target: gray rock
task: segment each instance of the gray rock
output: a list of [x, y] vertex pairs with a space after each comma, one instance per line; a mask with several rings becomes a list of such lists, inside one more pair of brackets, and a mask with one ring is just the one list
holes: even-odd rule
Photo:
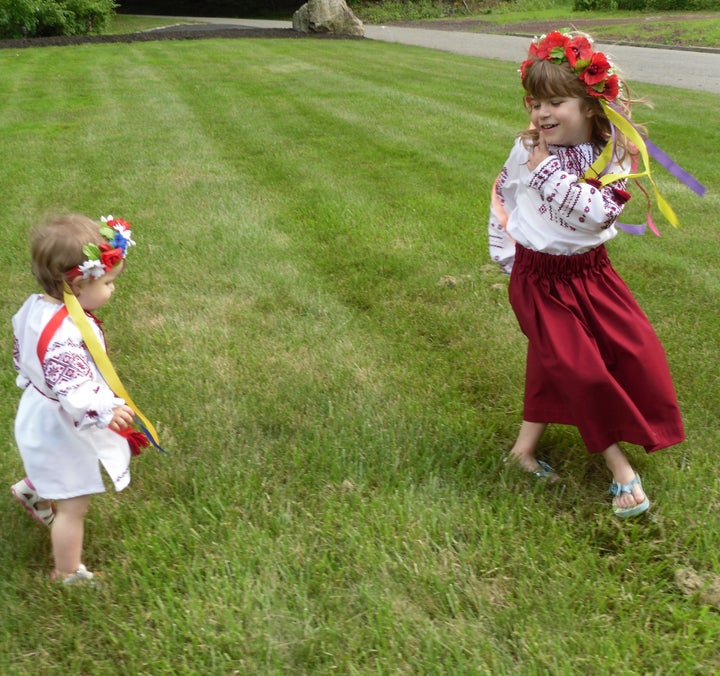
[[293, 15], [293, 29], [299, 32], [308, 33], [331, 33], [343, 35], [364, 36], [364, 27], [361, 21], [357, 18], [344, 0], [308, 0], [308, 2], [299, 8]]

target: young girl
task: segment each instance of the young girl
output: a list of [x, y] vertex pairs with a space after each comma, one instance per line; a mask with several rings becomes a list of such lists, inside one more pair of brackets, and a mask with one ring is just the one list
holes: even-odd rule
[[15, 435], [27, 476], [12, 487], [13, 494], [35, 519], [51, 528], [51, 538], [55, 566], [52, 577], [67, 584], [94, 578], [81, 561], [84, 525], [91, 494], [105, 491], [100, 469], [102, 464], [118, 492], [129, 484], [131, 448], [146, 444], [131, 428], [135, 415], [132, 408], [114, 394], [102, 376], [63, 300], [65, 289], [73, 294], [89, 319], [88, 323], [104, 349], [104, 340], [99, 321], [90, 314], [107, 303], [113, 294], [116, 281], [123, 269], [127, 248], [133, 245], [129, 223], [109, 217], [99, 224], [81, 215], [69, 215], [53, 219], [32, 236], [32, 270], [45, 293], [32, 295], [13, 318], [14, 340], [14, 364], [18, 372], [17, 383], [23, 390], [15, 423]]
[[650, 504], [641, 482], [617, 442], [623, 441], [642, 446], [649, 453], [683, 441], [683, 427], [664, 351], [648, 320], [608, 259], [605, 243], [617, 234], [615, 222], [630, 196], [624, 189], [634, 149], [613, 120], [628, 119], [630, 110], [627, 89], [603, 53], [594, 51], [587, 36], [554, 32], [534, 42], [520, 71], [531, 127], [520, 134], [495, 185], [489, 227], [491, 256], [510, 277], [509, 299], [528, 344], [523, 422], [509, 459], [540, 478], [557, 479], [552, 467], [535, 456], [537, 445], [548, 423], [576, 425], [589, 452], [602, 455], [612, 476], [613, 511], [619, 517], [631, 517], [646, 512]]

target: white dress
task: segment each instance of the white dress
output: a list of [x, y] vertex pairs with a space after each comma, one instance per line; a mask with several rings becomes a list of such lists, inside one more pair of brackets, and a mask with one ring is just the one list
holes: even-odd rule
[[[71, 318], [65, 318], [50, 341], [42, 365], [37, 353], [37, 345], [44, 328], [62, 306], [44, 299], [43, 295], [37, 294], [29, 298], [13, 318], [14, 344], [14, 364], [18, 374], [16, 383], [24, 390], [18, 408], [15, 424], [15, 435], [26, 473], [41, 497], [48, 499], [62, 499], [103, 492], [105, 488], [100, 469], [101, 464], [118, 492], [130, 483], [130, 450], [127, 440], [106, 427], [112, 421], [112, 409], [123, 404], [124, 400], [116, 397], [100, 374]], [[99, 325], [90, 318], [90, 324], [98, 335], [104, 348], [105, 342]]]

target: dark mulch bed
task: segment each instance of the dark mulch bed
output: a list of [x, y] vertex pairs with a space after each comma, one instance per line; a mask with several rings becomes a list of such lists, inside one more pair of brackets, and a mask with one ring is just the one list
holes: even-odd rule
[[238, 38], [327, 39], [364, 39], [360, 37], [322, 33], [302, 33], [289, 28], [251, 28], [219, 24], [187, 24], [129, 34], [111, 35], [64, 36], [0, 40], [0, 49], [17, 49], [35, 47], [57, 47], [86, 44], [131, 43], [164, 40], [187, 40], [217, 38], [233, 39]]

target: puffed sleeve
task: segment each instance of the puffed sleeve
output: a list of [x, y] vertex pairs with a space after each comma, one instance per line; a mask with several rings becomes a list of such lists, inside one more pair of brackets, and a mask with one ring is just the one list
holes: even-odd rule
[[488, 238], [490, 259], [499, 265], [501, 272], [508, 275], [511, 273], [515, 255], [515, 243], [506, 230], [507, 214], [505, 207], [506, 201], [502, 189], [506, 182], [508, 174], [506, 165], [496, 180], [492, 188], [490, 211], [488, 223]]
[[587, 232], [595, 232], [609, 228], [621, 213], [629, 196], [624, 190], [626, 182], [620, 181], [601, 188], [599, 182], [588, 182], [580, 181], [579, 176], [564, 168], [558, 157], [552, 155], [547, 158], [530, 174], [529, 186], [539, 192], [542, 198], [543, 208], [547, 209], [547, 217], [552, 221], [559, 222], [565, 227]]
[[16, 380], [16, 385], [21, 389], [26, 389], [31, 383], [30, 379], [25, 376], [22, 372], [20, 364], [20, 354], [19, 341], [17, 335], [13, 335], [13, 364], [17, 373]]
[[490, 217], [488, 221], [488, 245], [491, 259], [500, 266], [500, 271], [508, 276], [511, 272], [515, 258], [515, 242], [505, 228], [507, 221], [502, 195], [499, 191], [497, 181], [493, 187], [493, 198], [490, 204]]

